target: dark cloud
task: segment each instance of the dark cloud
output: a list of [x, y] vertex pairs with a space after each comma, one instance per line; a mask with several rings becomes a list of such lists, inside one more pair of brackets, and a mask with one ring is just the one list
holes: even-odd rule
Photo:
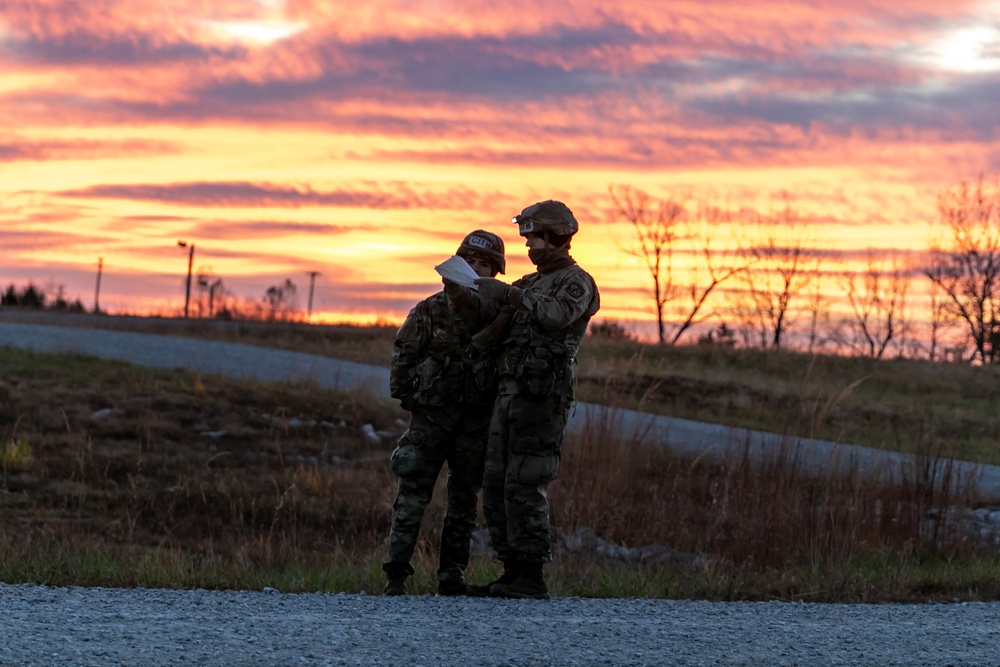
[[133, 222], [139, 223], [180, 222], [189, 221], [193, 218], [171, 215], [132, 215], [119, 217], [118, 221], [125, 224]]
[[531, 167], [558, 167], [570, 164], [577, 168], [645, 168], [680, 167], [695, 164], [758, 164], [763, 160], [782, 162], [796, 160], [795, 156], [787, 153], [798, 145], [790, 139], [783, 139], [776, 135], [747, 137], [726, 136], [682, 136], [665, 133], [657, 137], [626, 138], [624, 145], [607, 142], [592, 142], [592, 133], [581, 130], [575, 144], [571, 142], [557, 152], [543, 146], [503, 150], [476, 148], [468, 150], [416, 150], [396, 151], [386, 150], [373, 153], [371, 157], [384, 162], [400, 161], [427, 164], [492, 164]]
[[355, 231], [375, 231], [371, 225], [361, 225], [337, 224], [294, 221], [263, 220], [253, 221], [213, 220], [198, 223], [195, 229], [200, 238], [217, 239], [225, 239], [237, 236], [242, 239], [279, 237], [293, 235], [337, 236]]
[[384, 183], [369, 190], [348, 189], [325, 191], [318, 191], [306, 186], [280, 185], [269, 183], [231, 182], [194, 182], [165, 184], [112, 184], [59, 192], [60, 196], [77, 198], [118, 199], [137, 201], [152, 201], [187, 206], [241, 208], [269, 207], [288, 208], [311, 207], [349, 207], [379, 209], [463, 209], [475, 206], [485, 198], [496, 197], [496, 193], [485, 193], [463, 187], [454, 187], [442, 192], [420, 190], [406, 183]]
[[903, 71], [896, 62], [885, 58], [852, 55], [841, 58], [826, 55], [798, 62], [762, 63], [743, 61], [719, 61], [709, 68], [760, 83], [759, 90], [704, 94], [685, 103], [687, 108], [707, 114], [719, 121], [733, 123], [758, 122], [807, 128], [819, 124], [844, 134], [855, 132], [885, 134], [914, 127], [941, 131], [956, 139], [992, 139], [999, 136], [995, 110], [1000, 99], [1000, 73], [971, 76], [951, 76], [946, 86], [931, 72]]
[[638, 46], [650, 39], [621, 24], [609, 23], [595, 28], [574, 29], [558, 25], [541, 33], [507, 36], [502, 39], [481, 37], [469, 38], [454, 37], [408, 41], [392, 39], [362, 43], [355, 52], [347, 54], [352, 62], [363, 63], [363, 69], [356, 72], [369, 81], [375, 76], [394, 91], [443, 93], [475, 97], [501, 102], [535, 101], [540, 99], [593, 94], [599, 88], [616, 87], [610, 70], [616, 64], [598, 55], [601, 50], [619, 51]]
[[[218, 113], [261, 113], [263, 109], [273, 109], [277, 99], [284, 103], [336, 103], [351, 99], [384, 102], [428, 100], [452, 97], [467, 102], [477, 100], [487, 103], [530, 103], [567, 98], [590, 98], [604, 94], [626, 94], [634, 84], [648, 85], [650, 75], [669, 81], [691, 80], [703, 75], [703, 68], [678, 58], [659, 62], [655, 70], [630, 64], [628, 53], [637, 48], [660, 49], [666, 44], [691, 48], [696, 42], [685, 33], [641, 33], [629, 26], [612, 21], [599, 26], [582, 28], [555, 26], [544, 32], [493, 37], [440, 36], [409, 40], [395, 38], [373, 39], [355, 44], [323, 43], [313, 53], [324, 65], [322, 74], [313, 78], [263, 81], [236, 79], [210, 84], [191, 91], [191, 101], [168, 105], [165, 112], [181, 114]], [[372, 117], [372, 125], [383, 129], [401, 118]], [[403, 125], [408, 132], [419, 129], [412, 122]], [[433, 120], [422, 128], [429, 132], [434, 130]]]
[[[50, 249], [54, 251], [79, 250], [94, 248], [101, 249], [109, 247], [118, 240], [114, 237], [85, 227], [73, 232], [43, 229], [18, 229], [18, 225], [28, 220], [36, 222], [38, 218], [28, 217], [11, 219], [5, 216], [0, 218], [0, 252], [5, 253], [4, 263], [10, 261], [9, 256], [16, 252], [45, 252]], [[63, 217], [56, 221], [63, 222], [67, 219]]]
[[213, 57], [237, 59], [244, 55], [244, 50], [237, 47], [226, 49], [183, 41], [167, 42], [148, 34], [134, 34], [109, 37], [105, 35], [81, 31], [77, 31], [55, 37], [30, 37], [19, 39], [7, 39], [0, 53], [0, 63], [6, 53], [21, 65], [34, 65], [57, 66], [68, 68], [116, 65], [128, 67], [201, 61]]

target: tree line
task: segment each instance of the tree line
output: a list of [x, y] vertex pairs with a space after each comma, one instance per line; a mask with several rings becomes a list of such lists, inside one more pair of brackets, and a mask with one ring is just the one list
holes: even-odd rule
[[[209, 273], [199, 273], [191, 305], [193, 317], [229, 320], [274, 321], [290, 322], [303, 320], [304, 316], [299, 305], [297, 287], [291, 279], [267, 288], [260, 299], [242, 298], [233, 294], [226, 288], [222, 279]], [[0, 294], [0, 306], [15, 307], [36, 310], [44, 310], [83, 313], [88, 311], [79, 298], [69, 301], [65, 295], [65, 288], [61, 285], [40, 286], [30, 281], [21, 287], [11, 284]], [[98, 315], [101, 311], [95, 307], [90, 311]]]
[[[924, 253], [868, 249], [859, 268], [837, 272], [823, 281], [825, 256], [814, 235], [815, 227], [799, 214], [786, 194], [771, 211], [735, 210], [676, 190], [661, 198], [629, 185], [609, 185], [613, 216], [632, 227], [632, 239], [618, 244], [647, 270], [659, 345], [699, 342], [758, 348], [824, 350], [881, 358], [890, 355], [990, 364], [1000, 362], [1000, 183], [980, 179], [943, 190], [937, 202], [943, 236], [930, 241]], [[922, 333], [918, 332], [912, 288], [919, 279], [926, 286]]]
[[51, 298], [46, 290], [30, 282], [20, 288], [10, 284], [0, 295], [0, 306], [8, 306], [82, 313], [86, 310], [79, 298], [71, 301], [65, 296], [64, 286], [57, 286], [55, 296]]

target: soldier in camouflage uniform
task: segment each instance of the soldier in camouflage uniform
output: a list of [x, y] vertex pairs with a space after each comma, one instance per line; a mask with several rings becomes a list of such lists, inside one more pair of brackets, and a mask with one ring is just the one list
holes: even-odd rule
[[505, 336], [496, 348], [499, 379], [498, 395], [491, 420], [483, 489], [483, 508], [493, 546], [504, 566], [503, 576], [486, 586], [469, 586], [469, 594], [502, 597], [548, 599], [548, 593], [541, 569], [551, 558], [547, 486], [558, 476], [562, 440], [573, 397], [573, 363], [589, 322], [600, 308], [599, 292], [593, 278], [569, 255], [570, 240], [578, 230], [578, 222], [565, 204], [549, 199], [525, 208], [514, 220], [527, 243], [529, 258], [538, 270], [508, 285], [492, 277], [477, 279], [480, 297], [498, 302], [511, 319]]
[[[410, 563], [417, 541], [420, 525], [442, 467], [447, 461], [447, 508], [441, 535], [438, 576], [438, 594], [465, 595], [464, 573], [470, 554], [470, 538], [476, 522], [478, 494], [481, 489], [488, 425], [496, 393], [495, 376], [482, 363], [474, 364], [466, 355], [472, 336], [488, 322], [465, 321], [454, 310], [451, 294], [467, 289], [445, 280], [445, 289], [419, 302], [410, 312], [394, 339], [390, 377], [390, 392], [411, 415], [409, 425], [389, 459], [392, 470], [399, 477], [398, 490], [393, 506], [389, 546], [389, 561], [382, 566], [389, 580], [383, 592], [388, 595], [405, 595], [405, 579], [414, 572]], [[464, 258], [479, 276], [494, 276], [505, 271], [504, 243], [497, 235], [478, 229], [464, 238], [456, 254]]]

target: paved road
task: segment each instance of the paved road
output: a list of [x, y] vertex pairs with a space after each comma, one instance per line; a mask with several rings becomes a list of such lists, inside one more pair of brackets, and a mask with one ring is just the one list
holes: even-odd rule
[[[375, 396], [388, 396], [388, 369], [279, 349], [185, 337], [4, 321], [0, 316], [0, 345], [43, 351], [76, 352], [163, 368], [178, 368], [264, 381], [311, 381], [320, 386], [352, 391], [366, 390]], [[570, 418], [570, 429], [579, 429], [598, 423], [643, 442], [654, 442], [683, 454], [701, 456], [708, 461], [723, 461], [748, 454], [752, 460], [763, 461], [780, 453], [794, 459], [805, 474], [819, 475], [856, 468], [869, 477], [920, 479], [927, 469], [927, 462], [894, 452], [811, 439], [788, 438], [779, 435], [667, 417], [647, 415], [628, 410], [609, 410], [602, 406], [580, 402]], [[1000, 505], [1000, 466], [980, 466], [955, 461], [951, 481], [956, 491], [971, 482], [977, 485], [983, 505]], [[941, 473], [940, 467], [931, 471]]]

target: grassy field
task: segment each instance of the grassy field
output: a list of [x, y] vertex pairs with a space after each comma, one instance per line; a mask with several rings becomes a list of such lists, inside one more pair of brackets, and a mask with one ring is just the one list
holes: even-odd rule
[[[561, 477], [550, 488], [557, 547], [549, 585], [557, 595], [673, 597], [716, 599], [862, 601], [1000, 598], [998, 557], [944, 522], [930, 535], [925, 518], [936, 508], [963, 501], [915, 480], [892, 486], [872, 485], [855, 476], [825, 480], [803, 480], [789, 460], [758, 470], [741, 461], [714, 466], [630, 442], [613, 428], [615, 410], [625, 407], [861, 443], [996, 461], [997, 403], [995, 369], [837, 359], [707, 348], [664, 349], [588, 338], [581, 353], [579, 397], [607, 405], [604, 423], [566, 441]], [[264, 385], [83, 358], [0, 349], [0, 575], [5, 582], [189, 588], [277, 588], [284, 591], [377, 591], [395, 482], [386, 462], [407, 416], [391, 402], [371, 396], [341, 394], [306, 385]], [[187, 322], [188, 333], [385, 363], [394, 330], [390, 327], [238, 327], [209, 331]], [[428, 515], [411, 590], [433, 591], [434, 545], [443, 512], [440, 487]], [[571, 546], [588, 534], [627, 547], [662, 545], [674, 555], [657, 562], [608, 558]], [[470, 567], [470, 581], [488, 580], [495, 566], [479, 556]], [[380, 437], [365, 435], [368, 424]]]
[[[579, 354], [577, 393], [580, 400], [602, 402], [611, 387], [615, 405], [676, 417], [901, 451], [950, 457], [1000, 465], [1000, 367], [978, 367], [913, 360], [887, 360], [811, 355], [783, 351], [735, 350], [719, 346], [662, 347], [627, 341], [588, 337]], [[218, 339], [295, 350], [387, 367], [395, 326], [312, 326], [295, 323], [230, 322], [168, 319], [63, 316], [54, 323]]]
[[983, 463], [1000, 464], [1000, 368], [944, 364], [905, 359], [876, 361], [870, 359], [812, 355], [782, 351], [738, 350], [715, 346], [660, 347], [594, 340], [581, 352], [580, 365], [585, 388], [581, 395], [594, 400], [608, 381], [616, 385], [618, 399], [650, 412], [697, 420], [913, 453], [946, 456]]

